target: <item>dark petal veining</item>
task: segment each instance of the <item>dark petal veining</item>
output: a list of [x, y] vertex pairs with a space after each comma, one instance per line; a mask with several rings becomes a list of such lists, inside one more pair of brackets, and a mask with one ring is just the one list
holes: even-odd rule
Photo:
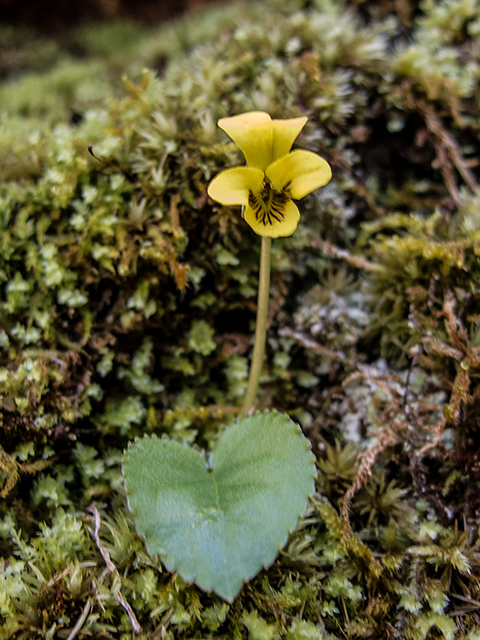
[[248, 201], [249, 205], [254, 212], [257, 221], [261, 222], [265, 226], [274, 224], [274, 221], [280, 222], [284, 220], [284, 216], [285, 206], [290, 198], [283, 192], [273, 191], [267, 183], [261, 193], [257, 195], [250, 191]]

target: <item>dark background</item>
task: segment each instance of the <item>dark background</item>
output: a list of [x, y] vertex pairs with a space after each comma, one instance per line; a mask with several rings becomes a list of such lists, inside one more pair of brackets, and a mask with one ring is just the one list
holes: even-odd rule
[[0, 0], [0, 22], [4, 23], [34, 27], [53, 35], [60, 35], [62, 31], [86, 22], [96, 20], [118, 18], [133, 19], [148, 23], [158, 23], [178, 16], [188, 11], [193, 11], [218, 2], [221, 0], [82, 0], [78, 1], [66, 0]]

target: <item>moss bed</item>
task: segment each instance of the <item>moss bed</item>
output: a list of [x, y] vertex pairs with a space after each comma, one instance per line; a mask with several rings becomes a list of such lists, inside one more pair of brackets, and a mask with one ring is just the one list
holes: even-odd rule
[[[422, 639], [480, 639], [480, 259], [479, 131], [480, 127], [480, 1], [472, 0], [409, 1], [267, 0], [261, 3], [224, 6], [156, 29], [125, 23], [93, 25], [75, 31], [63, 42], [1, 26], [0, 151], [0, 382], [1, 404], [0, 477], [0, 638], [212, 638], [264, 640]], [[217, 118], [253, 110], [268, 111], [274, 118], [310, 117], [298, 144], [325, 157], [333, 168], [333, 181], [301, 202], [302, 221], [292, 238], [274, 240], [270, 323], [259, 407], [283, 410], [302, 426], [318, 460], [317, 494], [275, 563], [246, 585], [231, 606], [164, 571], [160, 559], [148, 556], [127, 509], [121, 473], [122, 451], [133, 438], [154, 432], [210, 449], [223, 425], [235, 420], [246, 386], [255, 312], [260, 241], [242, 221], [238, 208], [220, 207], [206, 197], [207, 183], [219, 170], [242, 162], [241, 153], [216, 126]], [[89, 156], [88, 144], [106, 164]]]

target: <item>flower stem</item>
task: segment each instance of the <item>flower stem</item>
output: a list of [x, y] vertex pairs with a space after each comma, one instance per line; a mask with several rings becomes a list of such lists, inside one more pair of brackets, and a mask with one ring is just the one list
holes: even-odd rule
[[259, 284], [255, 341], [250, 371], [247, 389], [242, 409], [242, 414], [249, 412], [254, 405], [257, 397], [265, 349], [268, 313], [269, 299], [271, 244], [271, 238], [262, 236], [262, 240], [260, 264]]

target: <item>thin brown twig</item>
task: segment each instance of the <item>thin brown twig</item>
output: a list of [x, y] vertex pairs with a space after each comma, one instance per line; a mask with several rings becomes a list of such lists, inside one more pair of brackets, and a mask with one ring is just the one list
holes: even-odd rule
[[349, 518], [349, 508], [354, 495], [359, 490], [366, 484], [371, 475], [374, 463], [377, 456], [385, 450], [388, 446], [392, 446], [398, 442], [398, 437], [397, 433], [400, 429], [405, 428], [406, 424], [394, 424], [392, 423], [384, 428], [379, 436], [376, 444], [362, 455], [358, 472], [354, 482], [344, 495], [340, 509], [342, 517], [349, 533], [352, 534], [351, 524]]
[[327, 241], [319, 239], [310, 240], [307, 246], [321, 249], [324, 253], [330, 257], [340, 259], [346, 262], [350, 265], [356, 268], [371, 272], [381, 270], [382, 266], [372, 262], [370, 262], [359, 256], [352, 255], [349, 251], [340, 248]]
[[470, 189], [475, 192], [479, 187], [473, 172], [469, 168], [469, 163], [462, 157], [457, 141], [444, 127], [440, 118], [432, 106], [426, 100], [415, 98], [408, 93], [405, 97], [405, 104], [408, 109], [420, 113], [424, 119], [427, 132], [436, 153], [436, 166], [441, 172], [448, 191], [455, 204], [460, 207], [461, 198], [457, 187], [453, 169], [456, 169]]
[[301, 332], [295, 331], [286, 326], [278, 330], [280, 336], [292, 338], [302, 346], [320, 355], [339, 361], [344, 361], [346, 357], [343, 352], [336, 352], [324, 347]]
[[456, 361], [461, 361], [464, 354], [460, 350], [453, 347], [449, 346], [439, 339], [434, 336], [426, 336], [422, 338], [421, 343], [425, 347], [425, 351], [429, 354], [439, 355], [448, 357]]
[[400, 392], [390, 383], [402, 384], [402, 382], [398, 376], [394, 373], [380, 377], [371, 374], [367, 371], [356, 371], [351, 374], [343, 381], [341, 386], [344, 389], [357, 380], [365, 380], [369, 382], [372, 382], [379, 387], [388, 391], [397, 398], [401, 397]]
[[69, 635], [68, 634], [67, 640], [73, 640], [81, 629], [87, 618], [91, 608], [92, 602], [90, 598], [89, 598], [86, 603], [83, 610], [76, 623]]
[[[46, 586], [51, 588], [53, 586], [60, 580], [67, 576], [71, 571], [71, 566], [69, 565], [64, 569], [60, 572], [55, 574], [46, 584]], [[87, 562], [82, 562], [78, 564], [78, 568], [82, 569], [87, 568], [96, 567], [98, 562], [86, 561]]]
[[0, 445], [0, 468], [7, 473], [7, 479], [3, 488], [0, 492], [0, 498], [5, 498], [17, 483], [20, 477], [19, 470], [19, 465], [14, 458], [8, 455]]
[[448, 290], [446, 293], [443, 308], [443, 314], [445, 317], [445, 326], [448, 336], [453, 347], [461, 352], [460, 358], [466, 355], [470, 346], [468, 338], [468, 334], [464, 327], [461, 326], [460, 321], [455, 317], [454, 308], [456, 303], [456, 299], [452, 291]]
[[[94, 516], [95, 528], [94, 532], [88, 526], [87, 529], [93, 537], [101, 555], [109, 571], [117, 577], [119, 581], [121, 580], [119, 573], [112, 561], [108, 552], [103, 546], [99, 537], [99, 531], [101, 522], [100, 518], [100, 514], [95, 504], [92, 504], [88, 510]], [[119, 591], [114, 597], [124, 609], [129, 617], [133, 632], [138, 635], [138, 634], [142, 633], [142, 629], [136, 618], [135, 614], [130, 606], [123, 597]]]
[[0, 468], [7, 473], [7, 479], [2, 490], [0, 492], [0, 498], [5, 498], [16, 485], [19, 482], [21, 474], [34, 474], [43, 470], [58, 460], [58, 455], [44, 460], [40, 460], [30, 463], [19, 463], [11, 456], [5, 452], [0, 444]]
[[471, 368], [476, 369], [480, 364], [480, 349], [472, 345], [468, 337], [468, 333], [456, 316], [454, 311], [456, 300], [453, 292], [447, 290], [442, 312], [445, 319], [445, 327], [451, 346], [433, 337], [427, 336], [421, 340], [427, 352], [450, 358], [456, 362], [457, 373], [453, 382], [449, 401], [447, 406], [448, 414], [441, 419], [436, 426], [434, 440], [423, 447], [416, 454], [418, 458], [422, 457], [426, 452], [439, 446], [448, 423], [458, 421], [462, 406], [471, 402], [472, 398], [470, 391], [470, 377], [469, 372]]
[[433, 110], [422, 104], [427, 128], [442, 144], [451, 161], [466, 183], [474, 192], [478, 186], [473, 172], [469, 170], [466, 162], [462, 157], [459, 151], [458, 145], [456, 141], [447, 130], [443, 127], [439, 117]]
[[447, 420], [443, 417], [439, 422], [435, 428], [435, 436], [433, 440], [427, 443], [422, 447], [415, 453], [415, 457], [419, 460], [429, 451], [432, 450], [437, 449], [440, 444], [443, 435], [447, 424]]

